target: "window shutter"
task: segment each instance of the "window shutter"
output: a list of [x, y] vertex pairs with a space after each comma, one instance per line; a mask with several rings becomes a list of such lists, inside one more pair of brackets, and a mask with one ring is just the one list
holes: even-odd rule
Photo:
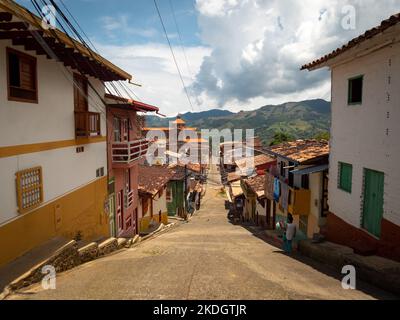
[[350, 193], [351, 193], [352, 189], [352, 166], [351, 164], [343, 163], [339, 163], [339, 168], [340, 172], [339, 179], [339, 185], [340, 189], [341, 189]]
[[24, 58], [20, 58], [20, 87], [24, 89], [33, 90], [35, 89], [35, 69], [33, 64], [31, 60]]

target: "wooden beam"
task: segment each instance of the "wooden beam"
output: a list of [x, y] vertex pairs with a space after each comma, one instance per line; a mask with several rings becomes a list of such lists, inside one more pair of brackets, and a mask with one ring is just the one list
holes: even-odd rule
[[4, 30], [9, 31], [14, 29], [19, 30], [27, 30], [29, 25], [23, 22], [0, 22], [0, 30]]
[[0, 21], [4, 21], [8, 22], [12, 20], [12, 14], [8, 12], [0, 12]]
[[[30, 31], [0, 31], [0, 39], [8, 39], [19, 38], [23, 38], [32, 37], [32, 32]], [[41, 31], [36, 31], [41, 35], [44, 33]]]

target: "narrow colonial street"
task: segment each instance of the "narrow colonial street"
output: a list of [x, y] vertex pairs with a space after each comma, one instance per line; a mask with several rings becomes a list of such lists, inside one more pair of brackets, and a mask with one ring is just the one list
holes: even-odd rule
[[202, 208], [192, 218], [189, 223], [182, 223], [168, 232], [146, 241], [134, 248], [124, 250], [112, 255], [88, 263], [57, 276], [56, 289], [44, 291], [39, 284], [8, 298], [11, 299], [359, 299], [392, 298], [391, 295], [362, 283], [357, 282], [357, 290], [344, 290], [341, 286], [340, 274], [301, 256], [296, 252], [292, 257], [282, 253], [281, 249], [270, 244], [261, 236], [261, 232], [229, 223], [224, 205], [225, 198], [221, 190], [219, 174], [213, 166], [208, 178], [207, 191], [202, 203]]

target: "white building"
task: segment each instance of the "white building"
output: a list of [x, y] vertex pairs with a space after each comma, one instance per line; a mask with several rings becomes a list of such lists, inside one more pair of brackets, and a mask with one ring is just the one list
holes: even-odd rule
[[0, 265], [4, 264], [55, 236], [63, 236], [70, 239], [75, 238], [92, 239], [109, 234], [108, 219], [106, 210], [107, 190], [107, 159], [105, 106], [103, 102], [105, 91], [104, 81], [131, 79], [130, 75], [59, 31], [41, 29], [41, 21], [15, 2], [0, 2], [0, 180], [2, 185], [0, 195]]
[[328, 217], [326, 233], [329, 240], [351, 246], [362, 253], [377, 254], [400, 260], [400, 145], [399, 141], [400, 131], [400, 13], [386, 20], [379, 26], [368, 31], [332, 53], [302, 67], [302, 69], [314, 70], [325, 67], [330, 67], [332, 82], [332, 117], [329, 186], [329, 201], [330, 213]]

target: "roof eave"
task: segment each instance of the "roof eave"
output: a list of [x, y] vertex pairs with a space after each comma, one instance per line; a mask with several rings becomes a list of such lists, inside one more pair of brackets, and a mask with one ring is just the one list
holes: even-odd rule
[[105, 67], [109, 69], [120, 77], [124, 80], [132, 80], [133, 76], [128, 73], [115, 65], [103, 57], [89, 49], [79, 42], [71, 38], [63, 32], [57, 29], [49, 30], [51, 29], [43, 29], [41, 26], [42, 20], [36, 15], [24, 7], [14, 2], [8, 1], [10, 2], [0, 2], [0, 9], [9, 12], [20, 19], [25, 21], [34, 27], [38, 29], [48, 36], [54, 38], [53, 31], [56, 35], [65, 45], [78, 50], [80, 53], [88, 58], [94, 58]]

